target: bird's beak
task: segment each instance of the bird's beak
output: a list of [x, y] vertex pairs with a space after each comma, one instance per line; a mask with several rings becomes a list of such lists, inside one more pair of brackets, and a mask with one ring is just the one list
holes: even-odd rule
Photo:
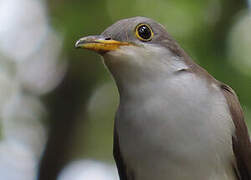
[[75, 45], [76, 48], [82, 48], [91, 50], [95, 51], [99, 53], [103, 53], [116, 50], [120, 48], [122, 46], [128, 46], [132, 45], [131, 43], [118, 41], [106, 38], [101, 35], [99, 36], [90, 36], [84, 37], [78, 40]]

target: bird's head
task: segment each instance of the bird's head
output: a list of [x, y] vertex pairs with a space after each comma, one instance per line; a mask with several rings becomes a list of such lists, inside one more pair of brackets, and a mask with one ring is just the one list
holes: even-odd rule
[[78, 48], [82, 48], [96, 51], [104, 57], [104, 62], [113, 75], [116, 81], [127, 81], [132, 80], [137, 83], [142, 80], [142, 76], [144, 79], [153, 78], [161, 74], [169, 74], [186, 67], [182, 53], [184, 52], [171, 37], [162, 25], [151, 19], [144, 17], [134, 17], [132, 18], [120, 20], [109, 27], [100, 35], [90, 36], [84, 37], [77, 41], [75, 46]]

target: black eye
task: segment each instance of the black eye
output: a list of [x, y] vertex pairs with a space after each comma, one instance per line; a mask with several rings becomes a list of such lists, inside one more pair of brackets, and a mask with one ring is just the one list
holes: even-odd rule
[[145, 24], [141, 24], [137, 26], [136, 29], [136, 34], [137, 38], [143, 41], [150, 41], [152, 39], [153, 35], [153, 33], [150, 27], [151, 26], [149, 26]]

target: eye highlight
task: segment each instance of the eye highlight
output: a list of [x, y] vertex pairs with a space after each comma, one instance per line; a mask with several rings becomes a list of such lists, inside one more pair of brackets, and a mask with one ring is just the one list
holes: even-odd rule
[[136, 36], [139, 40], [144, 41], [149, 41], [153, 38], [154, 34], [150, 26], [146, 24], [140, 24], [136, 26]]

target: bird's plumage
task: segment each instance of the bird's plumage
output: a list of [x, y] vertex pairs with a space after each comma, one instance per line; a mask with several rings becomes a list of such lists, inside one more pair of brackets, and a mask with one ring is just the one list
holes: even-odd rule
[[[136, 17], [119, 21], [105, 30], [101, 35], [100, 39], [111, 39], [121, 43], [121, 47], [111, 51], [106, 47], [102, 54], [105, 63], [117, 84], [120, 96], [120, 104], [117, 112], [114, 133], [114, 155], [121, 180], [149, 180], [153, 179], [160, 180], [168, 179], [177, 180], [251, 180], [251, 145], [242, 110], [236, 95], [231, 88], [215, 79], [205, 70], [194, 62], [167, 32], [163, 26], [151, 19], [143, 17]], [[143, 41], [135, 35], [136, 27], [142, 24], [150, 27], [154, 35], [149, 41]], [[85, 38], [82, 42], [89, 43]]]
[[224, 84], [221, 84], [221, 88], [224, 95], [227, 101], [231, 116], [235, 126], [235, 131], [232, 137], [233, 153], [234, 151], [236, 161], [236, 165], [234, 166], [238, 180], [250, 180], [251, 178], [251, 145], [247, 127], [246, 126], [244, 121], [244, 117], [240, 104], [236, 95], [234, 91], [228, 86]]

